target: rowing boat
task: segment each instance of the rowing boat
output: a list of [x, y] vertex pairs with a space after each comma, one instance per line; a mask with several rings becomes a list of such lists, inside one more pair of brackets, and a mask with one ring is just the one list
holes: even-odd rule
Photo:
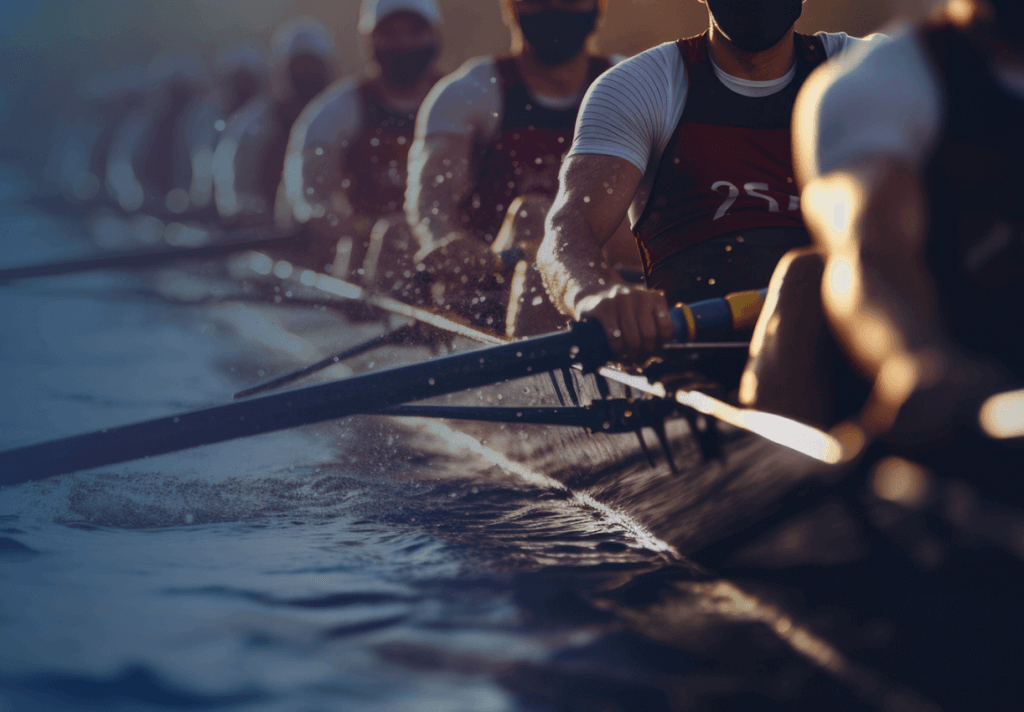
[[[756, 566], [784, 566], [798, 570], [805, 564], [850, 562], [843, 582], [854, 595], [878, 594], [879, 568], [856, 568], [862, 553], [856, 513], [828, 498], [843, 492], [816, 484], [832, 485], [844, 473], [744, 429], [708, 418], [696, 386], [706, 353], [698, 355], [685, 380], [674, 379], [672, 372], [640, 374], [613, 369], [585, 372], [574, 368], [524, 375], [514, 380], [448, 394], [353, 420], [312, 426], [322, 434], [352, 429], [362, 434], [377, 431], [410, 444], [413, 451], [449, 450], [494, 465], [496, 470], [536, 486], [539, 496], [576, 498], [636, 529], [637, 537], [693, 582], [709, 580], [701, 564], [725, 565], [748, 575]], [[211, 321], [238, 335], [269, 377], [305, 365], [317, 357], [382, 333], [389, 324], [350, 320], [341, 312], [326, 308], [342, 295], [371, 297], [340, 284], [274, 263], [263, 280], [277, 299], [244, 303], [231, 299], [196, 306]], [[874, 678], [844, 679], [857, 665], [837, 665], [835, 647], [809, 648], [807, 627], [785, 628], [787, 617], [777, 610], [768, 616], [757, 601], [726, 587], [712, 593], [727, 597], [747, 615], [760, 616], [781, 635], [797, 631], [786, 641], [881, 709], [886, 707], [878, 699], [893, 690]], [[457, 354], [477, 353], [471, 329], [440, 342], [391, 344], [306, 377], [327, 385], [353, 373], [377, 374], [390, 367], [421, 362], [432, 357], [431, 349]], [[769, 546], [746, 535], [774, 509], [811, 515], [776, 534]], [[240, 294], [246, 289], [230, 289], [219, 278], [184, 272], [163, 272], [153, 283], [160, 290], [186, 276], [195, 287], [205, 279], [209, 293]], [[664, 396], [676, 392], [690, 404], [664, 420], [664, 441], [657, 432], [667, 409]], [[686, 635], [682, 623], [646, 633], [655, 640]], [[889, 487], [893, 504], [913, 502], [915, 494]], [[885, 493], [885, 471], [875, 470], [875, 491]], [[800, 578], [800, 590], [814, 590], [820, 582]], [[248, 378], [236, 381], [239, 388], [259, 381], [253, 370]], [[519, 413], [547, 423], [522, 424]], [[761, 567], [755, 577], [762, 581], [774, 578]], [[863, 487], [847, 489], [854, 502]], [[896, 677], [918, 679], [904, 671]], [[675, 580], [658, 585], [679, 586]], [[671, 619], [669, 611], [656, 619]]]
[[[667, 549], [681, 555], [697, 554], [711, 544], [743, 530], [801, 483], [835, 475], [816, 458], [775, 444], [740, 427], [722, 423], [691, 408], [677, 410], [662, 397], [651, 396], [664, 385], [614, 368], [591, 374], [575, 368], [528, 375], [515, 380], [450, 394], [363, 419], [389, 421], [387, 428], [398, 428], [410, 440], [428, 438], [470, 451], [504, 468], [584, 494], [637, 520]], [[236, 261], [232, 273], [255, 276], [243, 269], [245, 264], [258, 263], [258, 273], [278, 283], [277, 302], [248, 304], [244, 311], [212, 307], [212, 318], [276, 359], [273, 370], [264, 369], [268, 378], [306, 364], [285, 359], [275, 345], [292, 338], [307, 341], [322, 354], [370, 339], [385, 330], [385, 324], [351, 323], [342, 311], [317, 308], [318, 295], [324, 307], [337, 301], [339, 294], [360, 297], [357, 287], [346, 293], [346, 284], [275, 262], [251, 253]], [[720, 350], [684, 349], [676, 357], [690, 394], [693, 386], [718, 387], [700, 371], [737, 376], [745, 360], [745, 345], [736, 342]], [[423, 360], [431, 355], [421, 340], [405, 344], [389, 344], [307, 378], [306, 382], [327, 382], [341, 374], [364, 373]], [[468, 328], [433, 346], [456, 354], [478, 347], [478, 332]], [[260, 329], [251, 329], [253, 311], [262, 315]], [[384, 307], [403, 311], [385, 298]]]

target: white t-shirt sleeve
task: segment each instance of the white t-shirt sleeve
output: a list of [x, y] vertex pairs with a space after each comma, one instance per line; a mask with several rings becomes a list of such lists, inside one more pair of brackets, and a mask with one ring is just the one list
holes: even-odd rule
[[682, 114], [686, 90], [686, 74], [681, 55], [675, 43], [666, 43], [617, 64], [603, 74], [590, 88], [585, 96], [575, 130], [575, 136], [569, 155], [595, 154], [613, 156], [627, 160], [645, 174], [652, 160], [657, 160], [667, 144]]
[[260, 180], [269, 142], [276, 128], [271, 101], [266, 95], [256, 97], [236, 112], [230, 119], [218, 142], [213, 158], [213, 177], [217, 210], [223, 218], [266, 214], [270, 209], [265, 196], [261, 194]]
[[470, 136], [481, 142], [487, 142], [499, 131], [502, 112], [501, 95], [494, 57], [484, 57], [470, 60], [455, 72], [441, 79], [425, 99], [418, 115], [416, 131], [417, 137], [424, 137], [436, 134], [458, 134]]
[[361, 129], [362, 115], [361, 99], [357, 83], [352, 80], [343, 80], [330, 87], [303, 110], [292, 129], [285, 161], [283, 178], [285, 194], [295, 219], [301, 222], [324, 216], [330, 209], [331, 194], [338, 190], [343, 171], [342, 157], [350, 141], [355, 138]]
[[879, 41], [861, 50], [848, 52], [819, 71], [827, 72], [827, 80], [810, 82], [800, 103], [806, 108], [796, 114], [794, 132], [810, 141], [813, 151], [810, 162], [811, 177], [836, 171], [872, 156], [885, 155], [919, 162], [927, 155], [940, 133], [944, 111], [941, 85], [914, 31], [905, 31], [889, 41]]

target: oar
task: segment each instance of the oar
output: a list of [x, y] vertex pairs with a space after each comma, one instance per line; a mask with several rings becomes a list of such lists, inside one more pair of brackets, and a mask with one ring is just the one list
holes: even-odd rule
[[454, 334], [463, 336], [480, 343], [491, 344], [505, 344], [507, 340], [465, 324], [455, 319], [442, 316], [426, 309], [412, 306], [393, 298], [372, 292], [362, 287], [325, 274], [306, 269], [296, 268], [284, 260], [276, 260], [264, 253], [252, 252], [249, 258], [249, 267], [258, 274], [267, 275], [273, 273], [284, 279], [291, 280], [337, 298], [358, 301], [396, 315], [403, 316]]
[[[713, 348], [724, 350], [745, 349], [750, 344], [742, 342], [719, 342], [721, 340], [754, 327], [764, 303], [768, 288], [731, 293], [725, 296], [687, 304], [677, 304], [670, 312], [674, 327], [673, 343], [664, 345], [666, 350], [681, 352]], [[360, 301], [388, 312], [414, 319], [423, 323], [484, 343], [505, 343], [505, 339], [428, 310], [412, 306], [393, 298], [371, 292], [359, 286], [325, 274], [306, 269], [296, 268], [285, 260], [276, 260], [265, 254], [253, 251], [249, 261], [250, 269], [262, 275], [274, 274], [339, 298]]]
[[245, 230], [243, 235], [205, 245], [188, 247], [170, 247], [142, 250], [117, 251], [88, 257], [0, 269], [0, 284], [26, 279], [104, 270], [125, 270], [156, 267], [182, 260], [200, 260], [221, 257], [248, 250], [273, 248], [288, 245], [296, 240], [296, 233], [281, 234], [272, 228]]
[[0, 485], [11, 485], [75, 471], [119, 463], [204, 445], [364, 413], [372, 413], [405, 403], [580, 364], [589, 371], [611, 358], [602, 327], [596, 322], [582, 322], [565, 331], [408, 365], [142, 422], [33, 445], [0, 453]]
[[341, 351], [314, 363], [264, 382], [239, 391], [233, 395], [234, 399], [245, 398], [260, 393], [282, 387], [348, 359], [355, 357], [380, 346], [403, 342], [416, 331], [417, 326], [409, 324], [392, 331], [372, 338], [362, 343]]

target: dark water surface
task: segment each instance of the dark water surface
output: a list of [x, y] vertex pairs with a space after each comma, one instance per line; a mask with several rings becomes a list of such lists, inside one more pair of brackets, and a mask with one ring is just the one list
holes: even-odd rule
[[[802, 613], [766, 586], [734, 584], [705, 575], [631, 517], [543, 475], [507, 464], [483, 443], [445, 435], [437, 424], [416, 433], [380, 418], [358, 417], [0, 490], [0, 711], [47, 709], [435, 710], [439, 711], [889, 709], [936, 709], [921, 696], [866, 664], [849, 659], [806, 621], [830, 615], [851, 630], [860, 650], [878, 648], [892, 637], [886, 620], [864, 616], [848, 620], [831, 609]], [[98, 274], [28, 282], [0, 290], [4, 337], [0, 345], [0, 447], [7, 448], [226, 401], [241, 386], [322, 356], [314, 343], [280, 330], [265, 313], [240, 302], [188, 303], [156, 297], [154, 282], [176, 280], [177, 294], [189, 293], [187, 277]], [[87, 229], [9, 206], [0, 210], [0, 237], [10, 265], [88, 249]], [[238, 336], [259, 332], [261, 347]]]
[[[0, 709], [163, 709], [167, 708], [501, 710], [549, 708], [559, 698], [589, 694], [557, 679], [543, 686], [530, 678], [538, 670], [554, 673], [556, 659], [602, 678], [612, 672], [625, 681], [599, 683], [610, 709], [634, 706], [653, 693], [664, 708], [665, 693], [641, 681], [644, 663], [622, 668], [638, 647], [651, 646], [537, 571], [553, 566], [578, 567], [611, 576], [664, 559], [623, 527], [471, 457], [410, 456], [380, 421], [282, 433], [0, 490]], [[0, 350], [3, 373], [0, 446], [6, 448], [220, 402], [239, 386], [235, 374], [266, 354], [245, 355], [207, 310], [153, 300], [140, 277], [102, 274], [28, 282], [0, 291], [4, 336]], [[25, 263], [81, 250], [75, 227], [10, 207], [0, 220], [8, 264]], [[683, 676], [690, 664], [685, 655], [669, 650], [669, 676]]]

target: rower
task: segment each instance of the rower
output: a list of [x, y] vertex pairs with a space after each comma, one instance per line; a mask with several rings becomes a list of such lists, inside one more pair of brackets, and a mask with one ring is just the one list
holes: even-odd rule
[[562, 157], [569, 148], [582, 97], [592, 82], [612, 64], [608, 58], [591, 55], [586, 45], [606, 4], [604, 0], [503, 0], [503, 16], [513, 35], [512, 51], [508, 56], [475, 58], [440, 82], [427, 99], [417, 125], [416, 138], [410, 156], [406, 213], [419, 245], [416, 261], [423, 282], [430, 282], [426, 302], [471, 318], [477, 326], [501, 331], [506, 318], [509, 278], [520, 259], [532, 263], [543, 232], [543, 221], [557, 189], [557, 174]]
[[[795, 121], [795, 153], [807, 221], [824, 261], [821, 289], [825, 314], [845, 354], [875, 387], [861, 418], [868, 432], [889, 432], [891, 440], [930, 451], [977, 427], [979, 408], [989, 395], [1024, 380], [1024, 344], [1019, 335], [1019, 294], [1024, 274], [1024, 177], [1019, 170], [1024, 158], [1024, 6], [1018, 0], [964, 0], [949, 3], [941, 16], [811, 78], [799, 101]], [[1021, 496], [1018, 474], [978, 464], [979, 448], [972, 449], [968, 476], [1001, 478]]]
[[213, 153], [229, 118], [238, 110], [265, 89], [268, 71], [267, 59], [261, 47], [247, 44], [226, 49], [217, 54], [214, 64], [214, 85], [202, 99], [189, 121], [190, 148], [192, 164], [192, 182], [190, 190], [190, 198], [193, 205], [203, 207], [211, 205], [213, 197], [213, 178], [212, 171]]
[[334, 40], [320, 23], [308, 18], [300, 18], [278, 28], [272, 39], [272, 65], [269, 88], [251, 100], [229, 119], [215, 150], [213, 170], [216, 208], [222, 220], [236, 224], [263, 224], [272, 220], [290, 131], [300, 113], [310, 101], [330, 84], [335, 74], [336, 51]]
[[[582, 109], [576, 137], [562, 170], [561, 185], [537, 261], [556, 307], [576, 319], [595, 318], [603, 324], [613, 349], [624, 360], [643, 360], [673, 333], [667, 305], [719, 297], [728, 293], [765, 287], [778, 260], [789, 249], [810, 242], [801, 218], [791, 162], [790, 116], [797, 93], [811, 71], [829, 57], [861, 42], [842, 33], [797, 34], [793, 28], [802, 11], [802, 0], [708, 0], [709, 30], [699, 36], [660, 45], [617, 65], [594, 84]], [[602, 259], [600, 248], [619, 230], [628, 216], [643, 259], [646, 288], [630, 286]]]
[[153, 61], [148, 70], [149, 91], [143, 107], [124, 120], [112, 142], [106, 168], [106, 184], [117, 204], [126, 212], [144, 211], [156, 215], [179, 216], [193, 208], [189, 193], [192, 177], [192, 170], [187, 127], [190, 117], [205, 89], [208, 78], [204, 66], [188, 55], [164, 54]]
[[436, 0], [363, 0], [359, 29], [367, 53], [372, 59], [372, 71], [367, 77], [346, 79], [333, 85], [305, 110], [292, 129], [281, 190], [284, 198], [279, 204], [276, 220], [283, 227], [303, 223], [312, 238], [304, 264], [319, 271], [330, 271], [335, 277], [373, 284], [375, 269], [388, 259], [376, 249], [370, 266], [365, 260], [371, 233], [379, 234], [391, 224], [404, 225], [402, 212], [406, 182], [406, 161], [420, 104], [440, 75], [435, 66], [441, 47], [442, 17]]
[[110, 146], [125, 118], [141, 108], [143, 100], [142, 91], [145, 69], [138, 65], [131, 64], [116, 69], [98, 72], [90, 76], [84, 87], [84, 101], [74, 120], [70, 122], [63, 118], [54, 123], [49, 153], [43, 168], [43, 180], [59, 190], [66, 199], [75, 204], [106, 200], [106, 194], [103, 189]]

